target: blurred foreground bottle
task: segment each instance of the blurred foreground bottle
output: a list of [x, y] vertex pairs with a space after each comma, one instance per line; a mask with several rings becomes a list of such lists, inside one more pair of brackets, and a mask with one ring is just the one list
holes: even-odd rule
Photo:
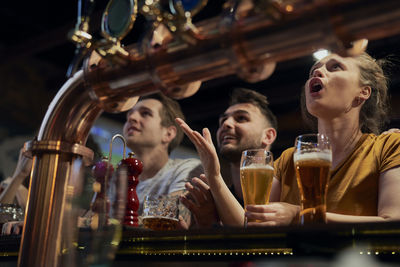
[[124, 218], [128, 188], [127, 185], [129, 169], [123, 164], [119, 163], [116, 172], [111, 164], [112, 144], [116, 138], [121, 138], [124, 144], [123, 160], [121, 162], [125, 160], [125, 149], [126, 145], [125, 140], [121, 135], [115, 135], [110, 142], [110, 150], [109, 157], [104, 157], [102, 161], [98, 162], [93, 166], [92, 173], [94, 179], [93, 186], [93, 197], [89, 207], [80, 218], [78, 223], [79, 233], [79, 238], [77, 244], [78, 254], [76, 266], [100, 266], [104, 267], [112, 265], [122, 234], [122, 222]]

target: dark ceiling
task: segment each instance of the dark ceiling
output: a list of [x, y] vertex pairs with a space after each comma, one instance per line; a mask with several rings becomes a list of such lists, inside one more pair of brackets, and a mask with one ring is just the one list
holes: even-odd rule
[[[26, 1], [22, 3], [18, 1], [8, 1], [3, 3], [0, 12], [1, 25], [0, 60], [0, 75], [1, 91], [3, 96], [0, 100], [1, 117], [0, 140], [13, 135], [34, 133], [40, 124], [49, 103], [58, 90], [66, 80], [65, 74], [74, 52], [74, 46], [67, 38], [68, 32], [75, 27], [76, 19], [77, 1]], [[197, 94], [180, 102], [190, 124], [197, 130], [207, 126], [215, 133], [219, 116], [226, 107], [229, 92], [231, 88], [240, 86], [255, 89], [265, 94], [269, 98], [271, 109], [277, 114], [279, 125], [278, 140], [274, 149], [278, 155], [283, 148], [291, 145], [296, 135], [308, 131], [304, 126], [300, 118], [298, 102], [301, 88], [308, 74], [309, 67], [313, 64], [312, 56], [308, 56], [284, 62], [279, 62], [275, 71], [271, 77], [265, 81], [254, 84], [249, 84], [242, 81], [235, 76], [231, 76], [205, 82]], [[400, 36], [391, 36], [384, 39], [374, 41], [369, 43], [368, 52], [378, 58], [392, 55], [395, 63], [400, 61]], [[400, 79], [400, 67], [394, 66], [391, 71], [391, 88], [393, 113], [391, 126], [396, 126], [400, 117]], [[139, 17], [131, 33], [123, 40], [123, 44], [129, 44], [137, 41], [143, 33], [145, 22], [143, 18]], [[201, 18], [218, 14], [224, 1], [220, 0], [211, 0], [205, 9], [197, 16]], [[92, 22], [97, 27], [100, 15], [108, 1], [96, 1], [95, 17]], [[125, 118], [123, 114], [104, 114], [104, 116], [121, 121]]]

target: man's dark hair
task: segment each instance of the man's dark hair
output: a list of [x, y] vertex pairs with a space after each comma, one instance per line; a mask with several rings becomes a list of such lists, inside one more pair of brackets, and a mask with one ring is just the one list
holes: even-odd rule
[[248, 89], [244, 88], [236, 88], [233, 92], [230, 99], [229, 105], [231, 106], [236, 104], [245, 103], [249, 103], [259, 108], [259, 109], [269, 123], [271, 127], [277, 130], [278, 124], [277, 126], [277, 121], [276, 117], [268, 107], [269, 101], [268, 103], [267, 97], [253, 90]]
[[175, 122], [175, 118], [180, 118], [185, 120], [185, 118], [178, 102], [168, 97], [161, 93], [157, 93], [141, 97], [139, 100], [150, 99], [154, 99], [160, 101], [163, 107], [160, 109], [161, 125], [164, 127], [175, 126], [177, 130], [175, 138], [171, 141], [168, 147], [168, 154], [170, 154], [172, 150], [178, 146], [182, 141], [184, 134], [182, 130], [179, 125]]

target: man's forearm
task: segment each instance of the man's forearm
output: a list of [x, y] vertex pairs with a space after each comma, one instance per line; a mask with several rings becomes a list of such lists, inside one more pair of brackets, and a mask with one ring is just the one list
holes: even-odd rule
[[240, 204], [233, 195], [229, 189], [226, 185], [221, 176], [218, 176], [213, 179], [209, 179], [210, 187], [218, 212], [220, 218], [223, 224], [229, 226], [244, 226], [244, 210]]

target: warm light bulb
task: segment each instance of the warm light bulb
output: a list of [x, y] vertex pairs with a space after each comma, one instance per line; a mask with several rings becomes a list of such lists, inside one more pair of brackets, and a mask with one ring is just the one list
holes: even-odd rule
[[288, 6], [287, 4], [285, 8], [287, 12], [292, 12], [294, 8], [293, 7], [293, 6], [289, 4]]
[[313, 53], [313, 57], [317, 60], [319, 60], [329, 55], [330, 53], [331, 52], [325, 49], [321, 49]]

